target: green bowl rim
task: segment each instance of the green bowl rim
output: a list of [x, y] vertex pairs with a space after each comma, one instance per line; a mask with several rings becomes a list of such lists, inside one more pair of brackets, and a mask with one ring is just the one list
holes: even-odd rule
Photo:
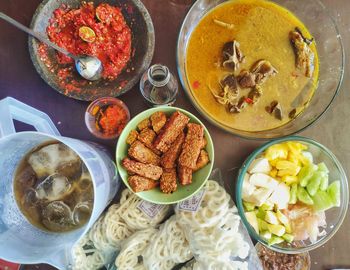
[[[323, 145], [310, 138], [299, 136], [290, 136], [277, 139], [273, 140], [262, 145], [252, 152], [247, 158], [244, 162], [240, 169], [238, 173], [236, 187], [235, 196], [237, 207], [242, 220], [250, 235], [257, 241], [269, 248], [277, 252], [285, 253], [290, 254], [297, 254], [310, 251], [319, 247], [323, 245], [330, 239], [331, 239], [338, 230], [342, 224], [345, 218], [347, 212], [349, 200], [349, 190], [347, 177], [345, 172], [341, 164], [333, 153], [327, 148]], [[299, 141], [308, 143], [312, 144], [326, 152], [332, 159], [335, 165], [338, 169], [342, 177], [341, 182], [345, 189], [342, 197], [340, 211], [340, 218], [337, 223], [331, 231], [324, 237], [315, 243], [305, 247], [297, 248], [285, 248], [274, 245], [270, 245], [257, 234], [248, 221], [245, 216], [245, 212], [243, 207], [241, 195], [241, 191], [244, 177], [252, 161], [260, 154], [266, 149], [272, 145], [288, 141]]]
[[[205, 184], [209, 178], [213, 169], [215, 158], [215, 150], [213, 141], [209, 132], [206, 127], [198, 117], [184, 109], [177, 107], [161, 106], [156, 107], [148, 109], [139, 113], [130, 119], [130, 120], [123, 130], [119, 137], [116, 148], [115, 152], [116, 162], [118, 173], [123, 182], [129, 190], [140, 198], [144, 200], [152, 203], [165, 205], [168, 204], [174, 204], [185, 200], [191, 197], [197, 193]], [[122, 138], [128, 127], [132, 125], [135, 118], [147, 113], [152, 112], [163, 110], [164, 109], [167, 111], [171, 110], [174, 111], [180, 111], [188, 116], [192, 119], [196, 121], [204, 127], [204, 133], [206, 137], [207, 141], [207, 145], [211, 150], [212, 153], [210, 157], [209, 172], [202, 184], [193, 192], [181, 199], [167, 202], [159, 202], [155, 200], [147, 199], [143, 198], [139, 193], [136, 193], [132, 190], [127, 182], [121, 174], [119, 173], [120, 169], [125, 169], [121, 165], [118, 158], [118, 150], [123, 142], [119, 139]], [[208, 153], [210, 155], [209, 150]]]

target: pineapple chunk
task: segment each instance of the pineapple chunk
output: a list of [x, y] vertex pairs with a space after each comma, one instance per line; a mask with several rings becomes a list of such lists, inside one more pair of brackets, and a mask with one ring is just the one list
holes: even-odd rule
[[298, 177], [296, 176], [290, 175], [286, 175], [282, 177], [282, 181], [286, 183], [287, 185], [291, 185], [298, 182]]
[[300, 166], [294, 166], [292, 167], [291, 167], [287, 169], [282, 169], [278, 171], [277, 176], [281, 177], [286, 176], [294, 176], [298, 175], [299, 172], [301, 168]]
[[281, 160], [276, 163], [276, 167], [279, 171], [278, 170], [277, 176], [283, 177], [284, 176], [296, 176], [299, 172], [301, 167], [292, 162], [285, 160]]
[[302, 144], [298, 142], [292, 141], [288, 141], [286, 144], [289, 150], [294, 153], [296, 154], [300, 154], [302, 150], [307, 150], [307, 146]]
[[292, 153], [294, 152], [290, 152], [289, 151], [287, 160], [295, 164], [296, 165], [300, 166], [301, 164], [300, 159], [300, 155], [298, 154]]
[[277, 169], [272, 169], [269, 174], [271, 177], [275, 178], [277, 175], [277, 171], [278, 173]]
[[270, 161], [280, 158], [281, 159], [287, 159], [288, 155], [288, 148], [286, 145], [282, 144], [277, 144], [270, 146], [265, 152], [265, 158], [266, 158]]

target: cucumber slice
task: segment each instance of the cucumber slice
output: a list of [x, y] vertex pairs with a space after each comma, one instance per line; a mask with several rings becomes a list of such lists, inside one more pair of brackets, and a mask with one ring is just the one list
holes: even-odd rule
[[317, 166], [313, 164], [309, 164], [301, 168], [301, 169], [298, 175], [299, 182], [302, 187], [306, 187], [310, 178], [311, 178], [313, 174], [318, 168]]
[[313, 205], [314, 203], [312, 199], [305, 189], [301, 187], [299, 187], [298, 186], [297, 195], [298, 200], [308, 205]]
[[328, 174], [326, 172], [322, 171], [321, 170], [322, 175], [320, 185], [320, 190], [324, 191], [327, 190], [329, 181]]
[[321, 179], [324, 177], [324, 173], [322, 172], [316, 171], [310, 179], [306, 187], [308, 192], [311, 196], [315, 195], [319, 188], [321, 183]]
[[289, 204], [295, 204], [297, 201], [297, 193], [298, 185], [299, 184], [296, 183], [292, 184], [290, 192], [290, 197]]
[[329, 186], [327, 190], [327, 192], [331, 199], [335, 207], [340, 207], [340, 195], [341, 197], [340, 190], [340, 181], [333, 181]]
[[270, 240], [268, 242], [269, 245], [273, 245], [283, 243], [284, 241], [284, 239], [280, 237], [273, 235], [272, 235]]
[[313, 206], [316, 211], [324, 211], [329, 209], [333, 207], [334, 205], [334, 203], [332, 197], [325, 191], [323, 191], [319, 190], [312, 198], [312, 199], [314, 202]]
[[323, 162], [320, 163], [316, 166], [318, 166], [318, 170], [321, 171], [322, 171], [328, 174], [329, 172], [329, 171], [325, 163]]

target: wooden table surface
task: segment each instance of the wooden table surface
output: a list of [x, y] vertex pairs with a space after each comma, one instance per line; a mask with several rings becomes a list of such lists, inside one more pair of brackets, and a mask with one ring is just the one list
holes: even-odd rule
[[[27, 36], [6, 23], [0, 21], [0, 99], [9, 96], [16, 98], [47, 113], [53, 119], [61, 133], [65, 136], [98, 142], [107, 146], [113, 154], [115, 147], [116, 141], [101, 141], [91, 136], [84, 125], [84, 113], [88, 103], [67, 98], [53, 90], [44, 82], [36, 72], [30, 60], [27, 43]], [[310, 137], [330, 148], [342, 163], [346, 171], [350, 171], [350, 122], [350, 90], [349, 63], [346, 62], [345, 78], [340, 93], [326, 115], [300, 135]], [[150, 13], [154, 23], [156, 36], [155, 54], [152, 62], [166, 64], [176, 76], [176, 69], [175, 52], [178, 30], [189, 6], [184, 3], [190, 1], [182, 0], [184, 4], [176, 4], [169, 0], [142, 0]], [[235, 180], [231, 169], [239, 167], [248, 154], [263, 142], [259, 141], [245, 140], [227, 133], [210, 124], [204, 120], [213, 138], [215, 146], [215, 167], [221, 168], [226, 179], [234, 186]], [[316, 250], [311, 252], [312, 266], [313, 270], [327, 269], [341, 267], [350, 269], [350, 258], [348, 250], [350, 239], [350, 219], [347, 217], [339, 231], [328, 243]], [[338, 23], [345, 47], [346, 52], [349, 52], [350, 44], [350, 0], [322, 0]], [[41, 1], [37, 0], [0, 0], [0, 11], [4, 12], [28, 26], [35, 10]], [[147, 108], [138, 90], [137, 86], [120, 98], [128, 105], [133, 116]], [[201, 118], [189, 101], [181, 89], [176, 105], [194, 113]], [[40, 266], [26, 266], [25, 269], [53, 269], [45, 264]], [[31, 128], [21, 125], [17, 128], [21, 130]]]

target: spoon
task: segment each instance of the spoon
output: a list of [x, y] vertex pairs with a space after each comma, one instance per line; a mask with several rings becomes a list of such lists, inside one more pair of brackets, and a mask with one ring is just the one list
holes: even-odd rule
[[34, 31], [18, 22], [0, 11], [0, 18], [15, 26], [16, 27], [32, 36], [51, 47], [69, 57], [74, 59], [77, 72], [84, 78], [88, 80], [94, 81], [100, 79], [102, 71], [102, 65], [101, 61], [97, 58], [92, 56], [77, 56], [70, 53], [64, 49], [58, 46], [39, 33]]

